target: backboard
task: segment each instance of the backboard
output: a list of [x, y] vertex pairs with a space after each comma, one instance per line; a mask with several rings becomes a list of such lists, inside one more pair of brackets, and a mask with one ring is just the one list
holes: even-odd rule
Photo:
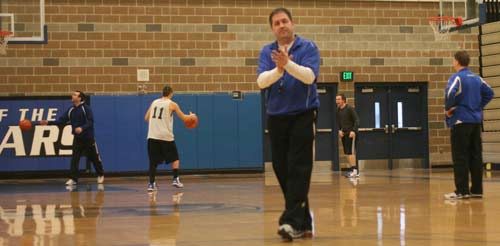
[[436, 13], [436, 16], [448, 16], [456, 18], [460, 17], [464, 22], [459, 26], [452, 25], [452, 26], [443, 25], [441, 28], [444, 29], [449, 29], [449, 31], [456, 31], [460, 30], [465, 29], [479, 25], [479, 17], [480, 13], [479, 11], [480, 7], [479, 7], [483, 0], [439, 0], [439, 13]]
[[8, 42], [14, 44], [17, 43], [46, 43], [47, 40], [45, 20], [45, 0], [0, 0], [0, 30], [11, 31], [13, 35]]

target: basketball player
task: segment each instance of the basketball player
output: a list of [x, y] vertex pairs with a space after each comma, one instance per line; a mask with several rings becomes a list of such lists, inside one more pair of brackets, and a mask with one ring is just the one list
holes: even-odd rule
[[[469, 70], [470, 57], [466, 51], [459, 51], [454, 54], [453, 67], [456, 72], [449, 78], [445, 93], [445, 110], [447, 127], [451, 128], [451, 143], [452, 157], [454, 169], [455, 191], [444, 195], [445, 199], [451, 200], [469, 198], [482, 198], [483, 194], [483, 190], [482, 179], [483, 175], [482, 144], [481, 136], [484, 107], [492, 100], [494, 93], [490, 86], [479, 76]], [[471, 186], [469, 190], [469, 172], [471, 177]]]
[[91, 107], [85, 103], [86, 95], [80, 91], [73, 91], [71, 100], [74, 105], [71, 107], [55, 121], [45, 121], [47, 120], [40, 121], [40, 125], [64, 125], [69, 122], [72, 126], [72, 132], [74, 136], [72, 151], [70, 178], [66, 183], [67, 186], [73, 186], [77, 185], [79, 173], [79, 162], [81, 157], [84, 152], [87, 154], [87, 158], [93, 163], [97, 176], [97, 183], [102, 184], [104, 181], [104, 172], [102, 162], [95, 142], [94, 131], [94, 120]]
[[176, 145], [174, 140], [173, 127], [173, 112], [183, 121], [188, 120], [190, 116], [195, 115], [191, 112], [190, 115], [185, 115], [177, 104], [172, 100], [173, 94], [173, 89], [169, 86], [164, 86], [162, 97], [153, 101], [145, 115], [145, 121], [149, 122], [148, 133], [148, 143], [149, 167], [149, 184], [147, 190], [149, 192], [157, 191], [157, 185], [155, 181], [157, 166], [163, 162], [172, 164], [173, 176], [172, 186], [179, 188], [183, 188], [183, 184], [181, 183], [178, 175], [179, 163], [179, 159]]
[[344, 153], [348, 157], [349, 169], [345, 176], [349, 178], [355, 178], [359, 177], [359, 171], [356, 165], [356, 158], [355, 154], [356, 144], [356, 139], [357, 133], [359, 126], [359, 120], [358, 116], [353, 107], [347, 104], [345, 94], [338, 94], [336, 97], [337, 111], [336, 115], [337, 119], [337, 124], [339, 128], [339, 132], [338, 133], [343, 145]]
[[294, 25], [290, 11], [284, 8], [277, 8], [270, 13], [269, 23], [276, 40], [262, 48], [259, 59], [257, 85], [266, 92], [266, 108], [268, 119], [268, 127], [271, 141], [272, 165], [285, 199], [285, 209], [279, 220], [278, 234], [285, 240], [291, 241], [296, 238], [313, 236], [313, 220], [309, 208], [308, 195], [311, 178], [313, 161], [314, 125], [319, 102], [316, 83], [319, 73], [320, 58], [318, 49], [315, 43], [294, 34]]

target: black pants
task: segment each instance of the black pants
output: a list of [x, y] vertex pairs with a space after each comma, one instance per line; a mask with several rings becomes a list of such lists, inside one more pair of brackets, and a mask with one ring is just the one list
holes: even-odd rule
[[157, 170], [157, 166], [161, 164], [161, 163], [165, 163], [169, 164], [179, 160], [178, 152], [175, 141], [166, 141], [154, 139], [148, 139], [148, 145], [147, 143], [148, 148], [149, 164], [149, 183], [154, 183]]
[[[451, 137], [452, 157], [454, 165], [454, 176], [456, 189], [456, 193], [463, 194], [467, 194], [471, 193], [478, 194], [482, 194], [483, 192], [482, 184], [483, 170], [481, 135], [481, 124], [458, 124], [453, 127], [451, 131]], [[471, 176], [472, 185], [469, 191], [469, 171]]]
[[298, 230], [312, 230], [312, 220], [309, 211], [308, 195], [311, 177], [313, 161], [314, 124], [315, 118], [315, 111], [309, 111], [298, 115], [290, 116], [270, 116], [268, 119], [268, 127], [270, 136], [273, 168], [278, 180], [285, 199], [285, 210], [281, 216], [279, 222], [280, 225], [287, 224]]
[[91, 139], [83, 139], [75, 137], [73, 141], [71, 163], [70, 178], [77, 182], [79, 174], [79, 165], [80, 159], [83, 153], [86, 153], [87, 157], [93, 164], [96, 172], [98, 176], [104, 175], [103, 165], [98, 152], [97, 147], [95, 143], [95, 140]]

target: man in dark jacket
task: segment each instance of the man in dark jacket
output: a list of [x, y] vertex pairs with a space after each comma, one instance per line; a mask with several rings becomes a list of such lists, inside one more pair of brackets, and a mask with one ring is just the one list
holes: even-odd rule
[[359, 118], [354, 108], [347, 104], [345, 94], [338, 94], [336, 97], [337, 110], [336, 115], [337, 120], [337, 124], [339, 128], [339, 137], [341, 138], [345, 155], [348, 157], [349, 167], [348, 171], [345, 176], [349, 178], [359, 178], [359, 170], [356, 165], [356, 139], [359, 126]]
[[[448, 82], [445, 93], [445, 105], [446, 121], [449, 128], [451, 128], [451, 138], [452, 156], [454, 167], [455, 191], [444, 195], [446, 199], [462, 199], [471, 197], [482, 198], [483, 192], [482, 182], [483, 168], [482, 156], [481, 127], [483, 119], [483, 108], [490, 102], [494, 95], [494, 93], [490, 86], [479, 76], [475, 74], [468, 69], [470, 58], [466, 51], [460, 51], [455, 53], [453, 63], [453, 67], [458, 72], [451, 76]], [[469, 190], [469, 171], [471, 176], [472, 185]]]
[[74, 137], [72, 151], [70, 178], [65, 184], [69, 186], [73, 186], [77, 184], [79, 171], [79, 162], [83, 153], [87, 153], [87, 157], [93, 164], [96, 172], [98, 176], [96, 181], [100, 184], [102, 184], [104, 180], [104, 172], [103, 167], [95, 141], [94, 134], [94, 122], [92, 110], [85, 102], [86, 97], [84, 93], [80, 91], [74, 91], [72, 94], [72, 101], [73, 105], [55, 121], [41, 121], [40, 125], [60, 125], [71, 124]]

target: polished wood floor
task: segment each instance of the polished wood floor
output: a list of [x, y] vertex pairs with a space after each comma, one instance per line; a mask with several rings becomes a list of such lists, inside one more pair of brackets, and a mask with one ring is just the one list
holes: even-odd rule
[[220, 246], [259, 245], [482, 245], [500, 245], [500, 173], [486, 173], [484, 199], [472, 199], [449, 203], [443, 199], [443, 194], [453, 190], [452, 170], [435, 170], [431, 172], [420, 170], [372, 171], [363, 173], [358, 182], [353, 182], [325, 168], [315, 169], [310, 194], [310, 201], [315, 217], [315, 238], [296, 240], [292, 243], [283, 243], [276, 233], [278, 217], [283, 209], [282, 195], [272, 173], [245, 175], [182, 176], [186, 188], [178, 189], [170, 186], [170, 177], [159, 177], [160, 190], [154, 195], [146, 194], [146, 177], [128, 178], [107, 178], [104, 187], [98, 187], [94, 179], [82, 179], [77, 190], [67, 191], [63, 184], [64, 180], [48, 180], [0, 181], [0, 245], [208, 245]]

